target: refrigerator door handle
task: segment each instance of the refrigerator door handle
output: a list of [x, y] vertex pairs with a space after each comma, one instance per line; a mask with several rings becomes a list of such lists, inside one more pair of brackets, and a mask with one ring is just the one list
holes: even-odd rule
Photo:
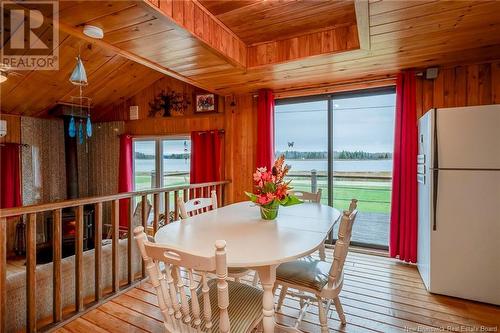
[[437, 230], [437, 218], [436, 220], [437, 215], [438, 195], [439, 174], [439, 170], [438, 169], [434, 169], [432, 170], [433, 174], [433, 223], [432, 230], [435, 231]]

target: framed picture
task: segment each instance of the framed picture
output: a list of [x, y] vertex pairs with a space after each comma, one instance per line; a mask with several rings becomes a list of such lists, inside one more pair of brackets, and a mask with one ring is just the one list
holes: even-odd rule
[[197, 94], [195, 99], [196, 105], [195, 112], [197, 113], [212, 112], [216, 112], [216, 98], [214, 94]]

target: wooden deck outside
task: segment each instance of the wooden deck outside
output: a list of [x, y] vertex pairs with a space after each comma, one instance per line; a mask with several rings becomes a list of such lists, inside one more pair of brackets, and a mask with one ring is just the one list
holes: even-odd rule
[[[364, 212], [360, 211], [353, 227], [352, 242], [382, 246], [388, 246], [389, 236], [389, 230], [390, 214], [384, 213]], [[338, 234], [338, 224], [334, 230], [334, 235]]]
[[[500, 307], [443, 296], [433, 295], [426, 291], [415, 266], [404, 264], [388, 258], [377, 256], [351, 252], [345, 265], [345, 280], [341, 298], [348, 322], [345, 327], [341, 327], [336, 312], [332, 311], [329, 317], [330, 332], [424, 332], [453, 331], [470, 332], [489, 331], [497, 332], [500, 325]], [[97, 333], [104, 332], [163, 332], [160, 310], [151, 284], [146, 281], [136, 287], [57, 329], [56, 332], [93, 332]], [[282, 313], [277, 314], [277, 322], [292, 326], [299, 311], [299, 302], [295, 299], [287, 298], [282, 309]], [[320, 332], [317, 307], [311, 306], [300, 327], [305, 332]], [[332, 260], [332, 250], [327, 250], [328, 259]], [[246, 281], [252, 281], [249, 275]]]

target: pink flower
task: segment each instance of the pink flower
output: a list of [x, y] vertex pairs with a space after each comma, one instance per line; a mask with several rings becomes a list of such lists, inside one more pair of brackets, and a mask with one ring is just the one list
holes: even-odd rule
[[270, 200], [267, 195], [260, 195], [257, 200], [258, 204], [263, 205], [265, 205], [271, 202], [272, 200], [272, 199]]
[[256, 171], [253, 175], [253, 178], [255, 182], [257, 182], [261, 180], [262, 175], [260, 171]]
[[261, 168], [257, 168], [257, 172], [264, 173], [268, 172], [267, 171], [267, 168], [265, 167], [259, 167]]

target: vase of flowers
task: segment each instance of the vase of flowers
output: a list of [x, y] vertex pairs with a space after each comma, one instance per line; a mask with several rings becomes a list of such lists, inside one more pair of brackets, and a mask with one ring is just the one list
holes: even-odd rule
[[290, 185], [291, 181], [285, 181], [284, 179], [290, 168], [284, 164], [284, 155], [281, 155], [275, 162], [271, 170], [268, 170], [264, 167], [257, 168], [256, 172], [253, 175], [254, 184], [256, 189], [254, 193], [245, 192], [252, 202], [256, 203], [260, 208], [261, 218], [265, 220], [273, 220], [277, 218], [279, 206], [289, 206], [303, 202], [293, 195], [292, 195], [287, 192], [291, 189]]

